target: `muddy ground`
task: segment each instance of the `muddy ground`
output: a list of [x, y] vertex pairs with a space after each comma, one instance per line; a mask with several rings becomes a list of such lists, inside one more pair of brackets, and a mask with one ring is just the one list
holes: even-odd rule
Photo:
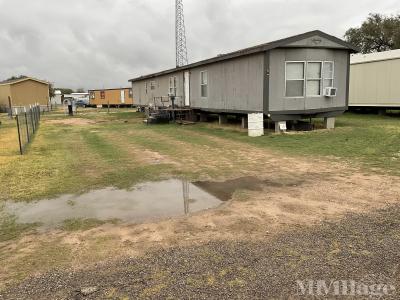
[[[339, 222], [324, 222], [317, 227], [302, 226], [287, 230], [270, 239], [255, 241], [214, 241], [195, 246], [175, 247], [159, 250], [139, 258], [127, 258], [96, 265], [83, 270], [75, 271], [57, 270], [28, 280], [18, 286], [0, 294], [1, 299], [142, 299], [151, 298], [174, 299], [233, 299], [300, 298], [313, 295], [303, 293], [297, 281], [314, 280], [326, 280], [329, 285], [330, 280], [350, 280], [368, 285], [381, 284], [386, 286], [375, 290], [375, 296], [383, 295], [385, 299], [398, 299], [399, 295], [396, 290], [400, 283], [399, 263], [400, 259], [400, 206], [395, 206], [387, 209], [368, 214], [348, 215]], [[352, 294], [349, 289], [350, 298], [369, 298], [359, 289]], [[93, 291], [84, 296], [81, 291], [86, 290]], [[327, 296], [335, 295], [332, 288]]]
[[[84, 232], [69, 233], [54, 231], [49, 234], [28, 236], [19, 242], [34, 247], [41, 242], [55, 241], [71, 245], [77, 257], [91, 247], [90, 240], [95, 237], [105, 239], [104, 250], [94, 249], [99, 252], [106, 251], [102, 257], [82, 263], [82, 259], [70, 259], [64, 268], [36, 275], [19, 284], [8, 286], [1, 294], [2, 299], [97, 299], [200, 298], [205, 299], [297, 297], [299, 292], [296, 280], [352, 280], [386, 284], [397, 287], [399, 283], [400, 207], [395, 204], [400, 200], [396, 178], [346, 173], [342, 174], [328, 173], [323, 176], [312, 171], [297, 177], [282, 177], [274, 180], [260, 177], [260, 181], [252, 191], [246, 190], [236, 191], [232, 200], [215, 209], [180, 218], [141, 224], [106, 225]], [[79, 290], [86, 287], [93, 287], [94, 292], [84, 297]], [[224, 190], [227, 194], [237, 180], [230, 180]], [[18, 243], [9, 246], [8, 251], [19, 248]], [[219, 195], [222, 183], [214, 192]], [[391, 293], [391, 298], [396, 299], [395, 293]], [[203, 187], [209, 183], [202, 182]]]

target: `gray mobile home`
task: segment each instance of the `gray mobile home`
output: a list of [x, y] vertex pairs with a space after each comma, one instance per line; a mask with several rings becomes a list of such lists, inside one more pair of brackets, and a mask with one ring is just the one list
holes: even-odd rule
[[168, 95], [175, 95], [179, 104], [204, 113], [209, 112], [221, 114], [240, 114], [244, 115], [257, 113], [261, 114], [285, 128], [284, 123], [289, 120], [298, 120], [306, 118], [317, 117], [326, 118], [327, 127], [333, 128], [334, 122], [334, 117], [343, 113], [348, 107], [350, 54], [357, 51], [354, 47], [337, 38], [319, 31], [313, 31], [291, 37], [230, 53], [221, 55], [185, 66], [131, 79], [133, 95], [141, 106], [152, 104], [156, 105], [161, 98], [168, 99]]

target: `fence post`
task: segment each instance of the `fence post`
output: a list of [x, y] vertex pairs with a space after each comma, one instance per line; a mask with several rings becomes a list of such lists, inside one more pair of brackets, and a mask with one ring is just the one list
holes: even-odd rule
[[30, 107], [29, 111], [32, 127], [32, 134], [35, 132], [34, 123], [32, 109], [32, 105], [30, 105]]
[[8, 95], [9, 109], [9, 115], [11, 119], [13, 118], [12, 105], [11, 97], [9, 96]]
[[16, 112], [16, 116], [15, 114], [16, 118], [17, 126], [18, 136], [19, 144], [20, 154], [23, 155], [23, 151], [21, 137], [20, 129], [19, 118], [17, 111]]
[[35, 111], [35, 118], [36, 124], [35, 122], [36, 129], [37, 131], [38, 124], [38, 120], [39, 116], [38, 113], [38, 108], [36, 104]]
[[34, 112], [34, 106], [32, 106], [31, 113], [32, 122], [33, 126], [33, 133], [35, 132], [36, 128], [35, 129], [36, 124]]
[[38, 113], [38, 121], [40, 121], [41, 115], [41, 108], [39, 104], [40, 103], [37, 103]]
[[37, 119], [37, 106], [34, 106], [34, 110], [35, 122], [35, 133], [37, 129], [38, 120]]
[[30, 141], [29, 129], [28, 125], [27, 114], [26, 107], [24, 107], [25, 122], [27, 134], [27, 136], [28, 144]]

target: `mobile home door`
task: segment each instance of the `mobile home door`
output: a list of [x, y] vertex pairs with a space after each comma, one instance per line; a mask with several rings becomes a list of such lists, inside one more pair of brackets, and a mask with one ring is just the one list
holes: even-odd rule
[[121, 100], [121, 103], [124, 104], [125, 104], [125, 90], [121, 90], [120, 92], [121, 98], [120, 96]]
[[190, 73], [189, 71], [185, 71], [184, 74], [184, 92], [185, 102], [185, 106], [190, 106]]

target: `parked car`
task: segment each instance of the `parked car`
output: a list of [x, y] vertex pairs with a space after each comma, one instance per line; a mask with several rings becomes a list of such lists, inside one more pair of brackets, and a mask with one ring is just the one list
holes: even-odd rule
[[82, 100], [77, 100], [76, 102], [76, 106], [79, 107], [86, 107], [87, 104], [86, 101]]

